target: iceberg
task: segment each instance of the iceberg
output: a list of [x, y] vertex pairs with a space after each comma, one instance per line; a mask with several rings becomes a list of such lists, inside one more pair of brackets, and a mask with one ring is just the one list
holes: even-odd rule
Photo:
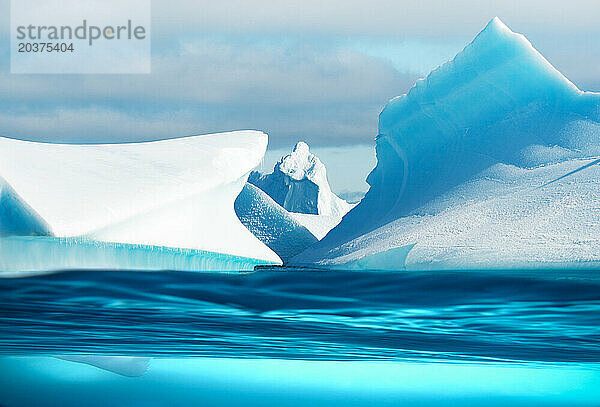
[[291, 213], [283, 208], [263, 191], [247, 182], [235, 202], [235, 211], [243, 225], [277, 254], [284, 262], [313, 244], [317, 242], [317, 238], [304, 226], [293, 217]]
[[328, 232], [340, 222], [342, 217], [353, 206], [333, 193], [328, 183], [325, 166], [315, 155], [310, 152], [307, 143], [297, 142], [291, 153], [282, 157], [275, 166], [273, 173], [267, 175], [254, 170], [250, 175], [248, 182], [238, 197], [235, 204], [236, 213], [244, 225], [264, 243], [279, 255], [284, 262], [291, 258], [324, 237]]
[[327, 178], [325, 165], [315, 155], [311, 153], [307, 144], [299, 141], [294, 147], [291, 153], [283, 157], [275, 166], [273, 173], [265, 174], [255, 171], [250, 174], [248, 182], [255, 185], [266, 193], [275, 201], [289, 212], [331, 216], [340, 218], [351, 209], [351, 205], [334, 194], [331, 190]]
[[[121, 268], [131, 266], [141, 269], [159, 264], [168, 269], [202, 266], [202, 270], [230, 270], [231, 263], [251, 270], [255, 264], [280, 264], [282, 260], [241, 224], [234, 211], [234, 202], [246, 181], [248, 174], [262, 159], [267, 145], [267, 135], [257, 131], [232, 132], [137, 143], [75, 145], [42, 143], [0, 138], [0, 209], [1, 256], [4, 270], [32, 270], [44, 267], [27, 254], [29, 248], [47, 256], [45, 264], [60, 268]], [[184, 257], [183, 261], [170, 263], [169, 259]], [[197, 261], [200, 256], [210, 261]]]
[[367, 178], [370, 188], [363, 200], [321, 241], [292, 259], [291, 264], [353, 269], [358, 263], [365, 268], [390, 269], [414, 268], [419, 269], [521, 267], [597, 267], [600, 263], [600, 185], [597, 181], [600, 176], [600, 94], [581, 91], [550, 64], [523, 35], [515, 33], [495, 17], [455, 58], [431, 72], [427, 78], [418, 81], [407, 94], [392, 99], [380, 114], [376, 143], [377, 165]]

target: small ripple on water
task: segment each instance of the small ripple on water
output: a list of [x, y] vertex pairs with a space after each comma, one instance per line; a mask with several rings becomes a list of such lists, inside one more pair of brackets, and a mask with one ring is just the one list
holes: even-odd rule
[[400, 359], [409, 357], [429, 359], [542, 361], [555, 362], [600, 362], [600, 272], [539, 271], [402, 273], [325, 272], [260, 272], [236, 275], [205, 273], [76, 271], [28, 278], [0, 280], [0, 354], [33, 353], [41, 354], [86, 352], [123, 354], [321, 359]]

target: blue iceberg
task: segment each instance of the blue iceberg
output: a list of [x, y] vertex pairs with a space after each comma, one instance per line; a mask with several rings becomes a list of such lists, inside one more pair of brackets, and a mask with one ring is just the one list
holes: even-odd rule
[[600, 193], [598, 157], [600, 153], [600, 94], [581, 91], [550, 64], [523, 35], [514, 33], [495, 17], [478, 36], [453, 59], [431, 72], [427, 78], [418, 81], [407, 94], [392, 99], [380, 114], [378, 135], [376, 141], [377, 165], [366, 179], [371, 187], [363, 200], [321, 241], [293, 259], [292, 263], [344, 268], [359, 261], [367, 269], [372, 262], [374, 268], [418, 268], [423, 269], [521, 267], [597, 267], [600, 263]]

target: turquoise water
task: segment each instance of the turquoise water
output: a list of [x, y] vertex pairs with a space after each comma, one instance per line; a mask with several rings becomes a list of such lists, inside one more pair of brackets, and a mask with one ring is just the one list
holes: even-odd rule
[[600, 406], [600, 272], [570, 270], [435, 272], [328, 272], [274, 269], [240, 274], [161, 272], [73, 271], [26, 278], [0, 279], [0, 406], [184, 406], [195, 405], [370, 406], [374, 405], [441, 406], [500, 405]]

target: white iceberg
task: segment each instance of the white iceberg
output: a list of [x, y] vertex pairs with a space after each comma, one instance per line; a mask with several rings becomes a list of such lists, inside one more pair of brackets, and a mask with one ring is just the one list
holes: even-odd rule
[[381, 113], [376, 148], [378, 164], [367, 179], [371, 187], [366, 196], [324, 239], [293, 259], [292, 264], [347, 268], [355, 267], [385, 269], [417, 268], [421, 269], [567, 266], [596, 267], [600, 264], [600, 169], [597, 158], [600, 154], [600, 94], [581, 91], [538, 53], [524, 36], [513, 32], [495, 17], [472, 42], [452, 60], [441, 66], [415, 85], [407, 94], [391, 100]]
[[[184, 260], [180, 264], [182, 269], [200, 266], [205, 270], [229, 269], [232, 258], [236, 266], [251, 269], [254, 264], [280, 264], [282, 260], [241, 224], [234, 211], [234, 201], [245, 183], [249, 172], [262, 160], [267, 144], [267, 134], [255, 131], [232, 132], [140, 143], [77, 145], [42, 143], [0, 138], [0, 175], [4, 180], [1, 197], [0, 231], [3, 238], [0, 242], [0, 266], [4, 271], [33, 270], [47, 268], [121, 268], [125, 267], [148, 268], [160, 264], [169, 269], [180, 269], [169, 264], [169, 253], [195, 257], [195, 261]], [[32, 261], [28, 264], [27, 248], [35, 248], [41, 257], [46, 252], [45, 266]], [[213, 259], [198, 263], [198, 256]], [[40, 234], [47, 238], [30, 238]]]

